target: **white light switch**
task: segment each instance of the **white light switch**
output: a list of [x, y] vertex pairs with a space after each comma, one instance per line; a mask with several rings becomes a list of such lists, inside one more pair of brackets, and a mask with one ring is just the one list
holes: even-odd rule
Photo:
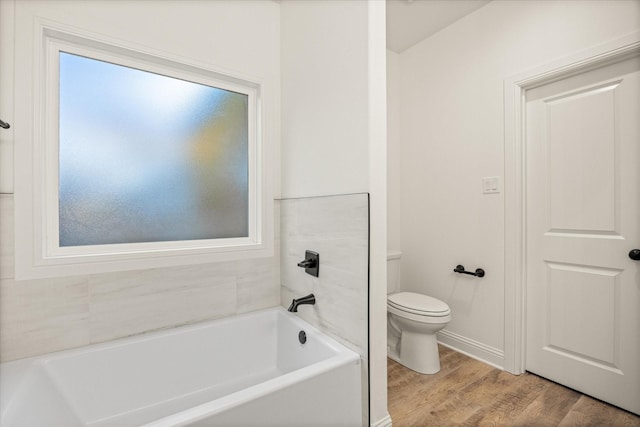
[[500, 193], [500, 177], [495, 176], [493, 177], [486, 177], [482, 178], [482, 182], [483, 194], [487, 194]]

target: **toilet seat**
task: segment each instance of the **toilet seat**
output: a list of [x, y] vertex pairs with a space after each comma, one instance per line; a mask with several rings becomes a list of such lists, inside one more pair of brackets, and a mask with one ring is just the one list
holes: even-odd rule
[[433, 317], [444, 317], [450, 315], [450, 307], [445, 303], [435, 298], [422, 294], [410, 292], [402, 292], [388, 295], [387, 301], [387, 305], [403, 312], [410, 313], [415, 315]]

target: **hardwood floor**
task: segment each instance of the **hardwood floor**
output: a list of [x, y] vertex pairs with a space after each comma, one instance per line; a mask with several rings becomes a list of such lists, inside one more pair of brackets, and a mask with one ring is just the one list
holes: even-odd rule
[[388, 358], [388, 406], [394, 427], [427, 426], [581, 426], [640, 427], [640, 417], [579, 393], [555, 383], [529, 373], [518, 376], [497, 369], [440, 345], [441, 371], [434, 375], [421, 375], [393, 361]]

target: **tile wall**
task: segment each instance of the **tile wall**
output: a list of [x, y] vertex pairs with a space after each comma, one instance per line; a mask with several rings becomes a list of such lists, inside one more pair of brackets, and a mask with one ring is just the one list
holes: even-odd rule
[[119, 338], [127, 336], [276, 306], [280, 303], [279, 250], [279, 215], [277, 201], [275, 208], [275, 256], [269, 258], [220, 263], [51, 279], [19, 281], [13, 279], [13, 195], [3, 194], [0, 198], [0, 361], [7, 361]]
[[[315, 293], [316, 301], [315, 306], [304, 305], [299, 308], [299, 316], [358, 353], [364, 358], [368, 358], [367, 350], [368, 330], [368, 198], [367, 194], [345, 195], [282, 200], [280, 205], [281, 217], [281, 259], [282, 305], [287, 308], [293, 298]], [[296, 264], [304, 259], [305, 249], [320, 253], [319, 277], [310, 276]]]
[[[288, 308], [292, 298], [313, 292], [318, 300], [316, 306], [301, 306], [298, 315], [367, 359], [368, 273], [368, 194], [360, 194], [283, 200], [275, 202], [275, 255], [271, 258], [39, 280], [15, 281], [13, 275], [13, 195], [3, 194], [0, 198], [0, 361], [4, 362], [142, 333], [281, 305]], [[297, 266], [307, 249], [320, 253], [320, 276], [316, 279]]]

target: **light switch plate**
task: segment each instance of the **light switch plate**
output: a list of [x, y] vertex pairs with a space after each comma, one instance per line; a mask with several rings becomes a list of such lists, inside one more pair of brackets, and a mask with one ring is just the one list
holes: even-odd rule
[[500, 193], [500, 177], [496, 176], [491, 177], [482, 177], [482, 184], [483, 194], [489, 194]]

